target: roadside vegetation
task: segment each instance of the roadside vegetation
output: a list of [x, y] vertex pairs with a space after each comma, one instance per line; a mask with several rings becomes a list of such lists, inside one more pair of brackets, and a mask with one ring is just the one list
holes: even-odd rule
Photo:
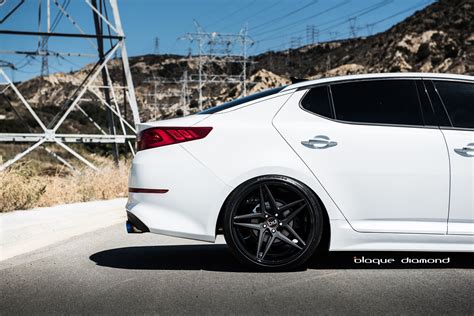
[[99, 168], [99, 172], [86, 167], [76, 172], [70, 172], [63, 169], [58, 169], [54, 172], [49, 172], [45, 174], [35, 161], [28, 161], [15, 165], [7, 170], [0, 173], [0, 212], [56, 205], [69, 203], [108, 199], [126, 196], [129, 166], [128, 162], [120, 162], [118, 167], [109, 159], [99, 157], [95, 163]]

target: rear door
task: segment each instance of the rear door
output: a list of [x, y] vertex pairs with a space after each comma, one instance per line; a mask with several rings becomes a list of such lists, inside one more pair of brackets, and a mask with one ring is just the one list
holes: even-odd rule
[[469, 235], [474, 235], [474, 82], [465, 82], [434, 80], [429, 89], [435, 89], [432, 98], [434, 103], [438, 102], [441, 103], [440, 110], [445, 112], [439, 115], [447, 115], [448, 119], [442, 119], [443, 124], [441, 128], [445, 138], [449, 153], [451, 168], [451, 192], [448, 227], [448, 234]]
[[441, 132], [437, 126], [427, 126], [419, 101], [428, 99], [424, 91], [418, 92], [416, 80], [398, 79], [343, 82], [297, 91], [274, 118], [274, 125], [321, 183], [355, 230], [363, 232], [413, 233], [446, 234], [449, 197], [449, 164], [446, 146]]

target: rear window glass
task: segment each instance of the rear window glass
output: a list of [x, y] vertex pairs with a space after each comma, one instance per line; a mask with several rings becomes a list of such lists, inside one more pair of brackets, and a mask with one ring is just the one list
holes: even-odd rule
[[326, 86], [322, 86], [313, 88], [306, 94], [301, 102], [301, 106], [308, 111], [329, 118], [334, 118], [331, 105], [329, 100], [328, 87]]
[[204, 110], [196, 114], [211, 114], [231, 108], [244, 103], [252, 101], [269, 96], [275, 94], [279, 92], [285, 88], [285, 86], [284, 86], [276, 88], [270, 89], [254, 94], [241, 98]]

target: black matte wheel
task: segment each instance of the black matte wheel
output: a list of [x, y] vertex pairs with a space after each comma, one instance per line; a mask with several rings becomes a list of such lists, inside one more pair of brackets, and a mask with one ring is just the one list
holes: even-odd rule
[[235, 190], [229, 198], [225, 208], [224, 231], [227, 243], [234, 254], [243, 261], [260, 267], [282, 269], [293, 268], [304, 263], [315, 251], [321, 238], [323, 217], [321, 207], [313, 192], [303, 184], [293, 179], [279, 176], [266, 176], [250, 180]]

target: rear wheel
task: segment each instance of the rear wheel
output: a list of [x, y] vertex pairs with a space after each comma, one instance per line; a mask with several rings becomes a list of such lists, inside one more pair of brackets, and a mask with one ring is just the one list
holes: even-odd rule
[[233, 192], [226, 204], [224, 224], [224, 231], [226, 240], [231, 250], [237, 257], [245, 262], [261, 267], [279, 269], [286, 269], [295, 267], [304, 263], [315, 251], [321, 238], [323, 218], [320, 204], [312, 191], [301, 183], [293, 179], [279, 176], [266, 176], [250, 180]]

